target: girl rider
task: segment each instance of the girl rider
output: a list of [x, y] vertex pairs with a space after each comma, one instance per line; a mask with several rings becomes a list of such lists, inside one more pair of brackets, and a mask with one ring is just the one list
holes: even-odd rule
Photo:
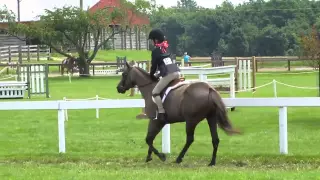
[[152, 95], [156, 104], [158, 107], [158, 112], [155, 119], [153, 120], [159, 120], [163, 122], [167, 121], [166, 120], [166, 115], [165, 111], [163, 107], [162, 100], [160, 96], [161, 91], [172, 81], [176, 79], [179, 79], [180, 75], [180, 73], [179, 75], [180, 70], [176, 64], [174, 63], [170, 57], [170, 52], [168, 52], [168, 46], [169, 46], [162, 31], [158, 29], [153, 29], [149, 34], [149, 35], [148, 39], [152, 40], [155, 47], [156, 48], [152, 51], [151, 58], [152, 56], [151, 64], [150, 77], [155, 81], [157, 81], [157, 79], [154, 75], [157, 69], [160, 71], [160, 76], [162, 77], [154, 88], [152, 92]]

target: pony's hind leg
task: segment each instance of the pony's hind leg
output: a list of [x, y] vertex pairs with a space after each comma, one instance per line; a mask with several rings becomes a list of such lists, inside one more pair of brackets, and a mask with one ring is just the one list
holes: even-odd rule
[[194, 141], [194, 132], [196, 127], [199, 122], [200, 121], [192, 121], [186, 120], [186, 142], [184, 146], [176, 160], [176, 163], [181, 163], [187, 151], [191, 145]]
[[215, 166], [216, 162], [216, 157], [219, 143], [219, 139], [217, 129], [217, 125], [216, 118], [212, 116], [210, 117], [208, 117], [207, 120], [210, 130], [212, 139], [213, 150], [212, 157], [210, 164], [207, 166]]
[[152, 153], [152, 150], [149, 146], [148, 151], [148, 153], [146, 158], [146, 162], [148, 162], [152, 160], [152, 155], [151, 157]]
[[159, 151], [153, 146], [153, 142], [158, 133], [159, 133], [164, 126], [165, 125], [164, 123], [153, 120], [151, 120], [149, 121], [148, 132], [146, 138], [146, 142], [148, 145], [149, 146], [148, 153], [146, 160], [146, 162], [152, 160], [151, 155], [153, 151], [160, 159], [160, 160], [165, 161], [166, 159], [166, 157], [164, 153], [159, 153]]

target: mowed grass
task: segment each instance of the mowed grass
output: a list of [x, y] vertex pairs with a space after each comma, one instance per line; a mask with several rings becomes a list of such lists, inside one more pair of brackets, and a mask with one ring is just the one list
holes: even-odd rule
[[[0, 179], [126, 179], [246, 179], [320, 179], [320, 146], [319, 142], [320, 114], [319, 107], [288, 108], [288, 115], [289, 155], [279, 155], [278, 138], [278, 108], [247, 108], [237, 107], [235, 112], [229, 112], [229, 116], [235, 127], [241, 129], [244, 134], [236, 136], [227, 136], [223, 131], [219, 130], [220, 142], [217, 159], [217, 166], [213, 168], [205, 166], [210, 162], [212, 151], [211, 139], [209, 129], [205, 121], [199, 124], [195, 133], [195, 140], [185, 157], [183, 163], [178, 165], [173, 162], [185, 143], [185, 123], [173, 124], [171, 128], [171, 151], [165, 163], [161, 162], [154, 154], [152, 162], [144, 163], [147, 152], [147, 146], [145, 140], [148, 120], [136, 120], [135, 116], [142, 110], [138, 108], [124, 109], [100, 109], [100, 119], [95, 119], [95, 110], [69, 110], [69, 119], [66, 123], [66, 141], [67, 153], [58, 155], [57, 111], [2, 111], [0, 115], [1, 122], [0, 131]], [[126, 95], [118, 94], [115, 87], [121, 77], [111, 77], [73, 78], [72, 83], [68, 83], [68, 77], [50, 78], [51, 99], [56, 100], [64, 98], [86, 98], [93, 97], [97, 94], [102, 97], [115, 99], [133, 98]], [[317, 86], [317, 73], [293, 75], [295, 74], [273, 73], [271, 74], [257, 74], [257, 86], [270, 82], [274, 79], [291, 85], [313, 87]], [[295, 89], [278, 84], [278, 97], [291, 97], [318, 96], [317, 90]], [[236, 97], [273, 97], [273, 86], [267, 86], [254, 92], [238, 93]], [[161, 151], [161, 133], [155, 140], [155, 146]], [[46, 100], [41, 97], [35, 97], [31, 100]], [[141, 98], [137, 94], [134, 98]], [[227, 93], [222, 95], [227, 98]]]

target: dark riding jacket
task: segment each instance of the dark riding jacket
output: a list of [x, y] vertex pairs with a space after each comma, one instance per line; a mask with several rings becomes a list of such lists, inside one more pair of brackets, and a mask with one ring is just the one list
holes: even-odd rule
[[180, 70], [176, 64], [174, 63], [170, 57], [171, 54], [169, 52], [165, 53], [162, 53], [160, 47], [156, 47], [152, 52], [151, 57], [152, 55], [151, 66], [150, 75], [154, 75], [157, 69], [160, 71], [160, 76], [164, 77], [165, 76], [168, 74], [174, 73], [175, 72], [179, 72]]

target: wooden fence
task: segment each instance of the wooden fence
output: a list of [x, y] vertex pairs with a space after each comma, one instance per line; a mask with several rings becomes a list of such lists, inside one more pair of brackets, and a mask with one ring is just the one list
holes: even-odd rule
[[[304, 59], [304, 57], [294, 56], [255, 56], [256, 60], [259, 61], [270, 61], [293, 60], [299, 60]], [[229, 57], [225, 56], [227, 57], [222, 57], [222, 60], [225, 61], [232, 61], [236, 58], [240, 58], [244, 59], [248, 58], [252, 58], [252, 56], [244, 57]], [[199, 61], [209, 61], [213, 58], [208, 56], [209, 57], [192, 57], [192, 59], [197, 59]]]
[[[288, 71], [291, 71], [292, 66], [294, 66], [294, 63], [300, 62], [301, 63], [305, 65], [303, 66], [307, 66], [311, 67], [310, 63], [311, 64], [315, 64], [320, 63], [320, 60], [316, 60], [308, 59], [307, 57], [289, 56], [255, 56], [256, 62], [256, 72], [258, 72], [258, 69], [265, 67], [269, 67], [270, 64], [275, 63], [273, 67], [274, 68], [278, 67], [281, 65], [279, 63], [284, 64]], [[214, 60], [213, 61], [211, 57], [192, 57], [192, 58], [188, 64], [191, 66], [194, 64], [206, 64], [211, 63], [214, 67], [218, 66], [235, 65], [237, 64], [237, 58], [244, 59], [251, 59], [254, 57], [223, 57], [219, 60]], [[181, 59], [177, 59], [177, 63], [179, 64], [181, 63]], [[319, 66], [314, 66], [315, 70]], [[315, 62], [317, 63], [311, 63], [313, 62], [311, 61]]]
[[[311, 61], [313, 60], [308, 60], [300, 59], [296, 58], [278, 57], [274, 59], [270, 58], [266, 58], [264, 59], [260, 57], [256, 57], [256, 72], [258, 72], [258, 69], [262, 68], [263, 66], [267, 66], [270, 61], [270, 63], [275, 62], [282, 62], [282, 65], [285, 64], [285, 68], [289, 71], [293, 70], [290, 68], [295, 67], [295, 63], [290, 63], [292, 62], [303, 61]], [[90, 66], [90, 71], [91, 69], [94, 73], [95, 70], [113, 69], [117, 69], [123, 66], [123, 64], [115, 61], [111, 62], [109, 62], [97, 63], [93, 62]], [[11, 62], [10, 64], [7, 60], [6, 62], [1, 62], [0, 65], [0, 70], [2, 70], [4, 75], [5, 74], [11, 74], [18, 65], [20, 63], [16, 62]], [[191, 66], [200, 66], [204, 65], [211, 64], [210, 57], [208, 58], [199, 59], [196, 57], [194, 57], [189, 64]], [[61, 73], [61, 63], [48, 63], [50, 73]], [[223, 57], [222, 63], [223, 61], [223, 66], [231, 65], [235, 65], [237, 64], [234, 56], [233, 58], [224, 59]], [[178, 58], [176, 62], [180, 67], [181, 65], [181, 60]], [[150, 63], [150, 59], [149, 61], [138, 61], [141, 62]], [[273, 67], [277, 68], [280, 66], [274, 66]], [[245, 59], [245, 57], [241, 57], [241, 59]], [[248, 57], [248, 59], [249, 59], [253, 57]], [[205, 66], [207, 67], [211, 67], [211, 65], [209, 66]], [[9, 67], [4, 70], [5, 67]]]
[[13, 61], [17, 61], [21, 62], [23, 61], [38, 60], [36, 61], [45, 60], [49, 60], [50, 58], [50, 48], [46, 46], [36, 45], [30, 45], [22, 46], [18, 45], [20, 46], [4, 46], [0, 47], [0, 61], [9, 61], [9, 62]]
[[[91, 63], [89, 66], [90, 71], [93, 71], [92, 75], [95, 75], [95, 70], [105, 70], [120, 69], [125, 65], [124, 62], [107, 62], [103, 63]], [[14, 63], [8, 64], [0, 63], [0, 72], [4, 75], [8, 75], [14, 73], [15, 75], [17, 67], [22, 66], [26, 66], [26, 64], [22, 64]], [[45, 63], [48, 65], [49, 73], [61, 73], [61, 69], [62, 64], [58, 63]], [[144, 63], [146, 64], [146, 68], [149, 69], [150, 67], [150, 61], [137, 61], [140, 63]]]

